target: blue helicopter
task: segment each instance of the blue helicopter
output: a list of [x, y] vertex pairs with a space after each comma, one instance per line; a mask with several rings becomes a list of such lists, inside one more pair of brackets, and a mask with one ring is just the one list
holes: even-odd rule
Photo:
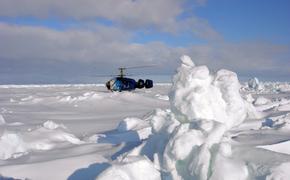
[[[153, 86], [153, 80], [147, 79], [145, 81], [142, 79], [140, 79], [137, 81], [133, 79], [125, 77], [126, 76], [124, 71], [129, 68], [120, 67], [122, 68], [119, 68], [120, 74], [115, 77], [107, 82], [106, 81], [106, 86], [108, 90], [112, 91], [116, 91], [120, 92], [123, 91], [131, 91], [137, 89], [135, 88], [141, 89], [145, 87], [147, 89], [152, 88]], [[133, 68], [140, 68], [141, 66], [139, 67], [130, 67], [130, 69]]]

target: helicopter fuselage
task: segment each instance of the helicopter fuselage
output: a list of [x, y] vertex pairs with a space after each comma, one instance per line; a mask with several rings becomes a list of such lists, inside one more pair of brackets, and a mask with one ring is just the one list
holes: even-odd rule
[[136, 81], [134, 79], [121, 77], [116, 77], [118, 78], [114, 78], [110, 80], [106, 83], [106, 88], [107, 86], [108, 90], [115, 91], [125, 91], [123, 90], [127, 91], [134, 90], [136, 87]]
[[141, 88], [145, 87], [146, 88], [152, 88], [153, 86], [153, 81], [148, 79], [144, 82], [144, 80], [140, 79], [136, 82], [134, 79], [123, 77], [117, 77], [108, 81], [106, 84], [107, 89], [113, 91], [120, 91], [118, 92], [125, 91], [129, 91], [134, 90], [137, 88], [141, 89]]

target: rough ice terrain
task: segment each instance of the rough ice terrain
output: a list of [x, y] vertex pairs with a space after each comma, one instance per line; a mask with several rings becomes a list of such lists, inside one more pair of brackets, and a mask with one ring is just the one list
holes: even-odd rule
[[281, 180], [290, 179], [290, 83], [262, 82], [256, 78], [250, 79], [246, 84], [240, 84], [236, 73], [223, 69], [213, 73], [205, 66], [195, 65], [189, 56], [182, 56], [180, 65], [172, 80], [172, 84], [158, 84], [152, 89], [146, 89], [129, 92], [113, 93], [106, 91], [103, 86], [95, 85], [84, 85], [0, 86], [0, 178], [35, 179], [98, 179], [105, 180], [172, 179], [231, 180], [235, 179], [244, 180], [254, 179]]

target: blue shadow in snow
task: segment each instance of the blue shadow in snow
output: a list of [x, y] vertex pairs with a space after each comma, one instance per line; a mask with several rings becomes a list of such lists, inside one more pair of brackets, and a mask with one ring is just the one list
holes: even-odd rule
[[68, 180], [95, 180], [98, 175], [110, 166], [110, 164], [108, 163], [94, 163], [96, 164], [91, 164], [88, 168], [84, 168], [76, 170], [73, 174], [69, 176]]
[[[112, 130], [114, 131], [109, 131], [103, 134], [107, 135], [105, 137], [101, 137], [98, 139], [98, 143], [120, 144], [124, 143], [124, 146], [110, 157], [112, 158], [110, 159], [114, 160], [120, 155], [124, 153], [129, 151], [142, 143], [142, 141], [139, 136], [137, 132], [135, 131], [118, 132], [117, 130]], [[109, 163], [94, 163], [96, 164], [91, 164], [89, 167], [76, 170], [68, 179], [69, 180], [84, 180], [82, 179], [89, 180], [95, 180], [97, 176], [101, 173], [106, 169], [111, 166]]]
[[127, 142], [122, 149], [117, 152], [111, 156], [111, 159], [114, 160], [119, 156], [122, 154], [124, 154], [124, 153], [129, 151], [141, 144], [143, 142], [139, 141], [141, 142]]
[[99, 143], [103, 143], [120, 144], [124, 144], [124, 146], [117, 152], [111, 156], [111, 159], [114, 160], [120, 155], [124, 153], [129, 151], [142, 143], [142, 141], [139, 136], [139, 134], [135, 131], [131, 131], [131, 130], [124, 132], [118, 132], [117, 130], [113, 130], [105, 133], [106, 136], [102, 138], [99, 138], [98, 141]]

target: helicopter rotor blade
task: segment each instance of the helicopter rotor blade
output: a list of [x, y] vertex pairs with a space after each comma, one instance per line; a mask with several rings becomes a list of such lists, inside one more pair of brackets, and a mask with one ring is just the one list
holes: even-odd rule
[[[118, 74], [114, 75], [92, 75], [95, 77], [119, 77], [120, 75], [121, 74]], [[134, 74], [124, 74], [124, 76], [134, 76]]]
[[142, 68], [146, 68], [158, 66], [158, 64], [148, 64], [150, 65], [136, 66], [122, 67], [118, 68], [121, 69], [133, 69]]
[[92, 75], [95, 77], [112, 77], [117, 76], [119, 75]]
[[121, 67], [118, 68], [120, 72], [120, 74], [114, 75], [111, 74], [107, 75], [109, 74], [105, 75], [107, 74], [104, 75], [100, 74], [98, 75], [94, 75], [94, 77], [119, 77], [132, 76], [136, 76], [133, 74], [128, 74], [124, 71], [127, 69], [133, 69], [144, 68], [155, 67], [159, 65], [157, 64], [149, 64], [147, 65], [137, 66]]

